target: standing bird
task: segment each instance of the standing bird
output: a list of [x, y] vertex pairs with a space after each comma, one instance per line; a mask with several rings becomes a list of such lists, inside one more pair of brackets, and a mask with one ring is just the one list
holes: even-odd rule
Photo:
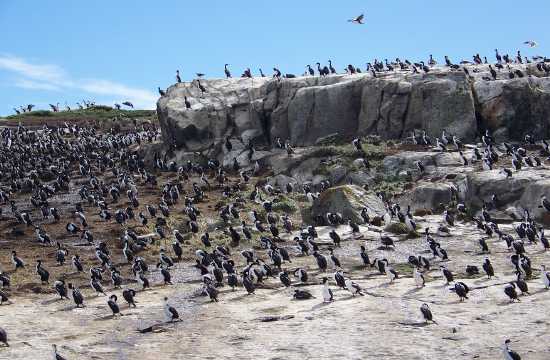
[[334, 300], [333, 295], [333, 293], [329, 286], [328, 279], [329, 278], [325, 277], [322, 280], [323, 287], [322, 290], [322, 295], [325, 303], [331, 302]]
[[59, 280], [54, 283], [54, 288], [62, 300], [64, 298], [69, 299], [67, 295], [67, 288], [66, 288], [64, 280]]
[[70, 283], [69, 282], [68, 287], [72, 292], [73, 301], [75, 302], [77, 308], [82, 306], [83, 308], [83, 303], [84, 299], [80, 291], [77, 287], [75, 287]]
[[136, 294], [135, 290], [131, 289], [125, 289], [122, 294], [122, 295], [124, 299], [128, 304], [129, 308], [131, 306], [136, 307], [135, 301], [134, 298]]
[[425, 286], [425, 280], [424, 276], [417, 266], [415, 267], [413, 271], [414, 279], [417, 287], [421, 288]]
[[506, 360], [521, 360], [521, 356], [517, 353], [514, 351], [509, 349], [509, 343], [511, 342], [508, 338], [501, 347], [503, 352], [504, 358]]
[[24, 263], [17, 255], [16, 251], [12, 251], [12, 253], [11, 260], [15, 267], [15, 271], [16, 270], [20, 268], [24, 268]]
[[206, 88], [201, 84], [200, 80], [197, 80], [197, 86], [201, 92], [201, 96], [202, 95], [206, 92], [207, 92]]
[[541, 276], [542, 282], [546, 290], [550, 288], [550, 272], [546, 271], [546, 269], [545, 265], [541, 265]]
[[482, 266], [483, 269], [486, 273], [489, 279], [494, 276], [494, 270], [489, 258], [485, 258], [484, 262]]
[[113, 316], [115, 316], [119, 314], [122, 315], [120, 312], [120, 309], [117, 303], [117, 299], [118, 299], [116, 295], [111, 295], [107, 303], [113, 314]]
[[428, 305], [428, 304], [425, 303], [421, 305], [420, 310], [426, 323], [430, 322], [436, 323], [435, 319], [434, 321], [433, 319], [433, 315]]
[[514, 300], [517, 300], [519, 302], [520, 300], [517, 293], [515, 284], [512, 282], [511, 282], [505, 286], [504, 289], [504, 293], [510, 298], [510, 302], [514, 302]]
[[523, 274], [519, 271], [516, 272], [517, 277], [516, 284], [518, 288], [521, 292], [521, 295], [529, 294], [528, 285], [524, 278]]
[[440, 266], [443, 276], [444, 276], [446, 280], [446, 284], [444, 285], [447, 285], [452, 282], [454, 282], [454, 277], [451, 271], [447, 269], [444, 265], [442, 265]]
[[49, 273], [46, 269], [42, 267], [42, 262], [41, 260], [37, 260], [36, 268], [36, 272], [39, 276], [42, 283], [42, 284], [47, 283], [48, 283], [49, 279]]
[[0, 342], [4, 344], [7, 347], [9, 347], [7, 333], [4, 329], [0, 327]]
[[465, 283], [461, 282], [456, 282], [454, 288], [454, 289], [456, 293], [459, 297], [460, 301], [463, 301], [464, 299], [468, 299], [468, 297], [467, 295], [469, 291], [469, 288]]
[[360, 247], [361, 251], [360, 254], [363, 264], [363, 265], [368, 266], [366, 265], [371, 265], [369, 257], [366, 251], [366, 250], [365, 246], [361, 245]]
[[230, 64], [225, 64], [224, 66], [224, 70], [226, 77], [227, 78], [231, 78], [231, 74], [228, 68], [228, 65]]
[[57, 346], [58, 345], [54, 344], [52, 346], [54, 358], [56, 360], [66, 360], [66, 358], [59, 354], [57, 350]]
[[170, 305], [169, 305], [167, 296], [164, 299], [165, 302], [164, 307], [164, 312], [168, 322], [173, 322], [179, 319], [179, 314], [175, 308]]
[[539, 206], [543, 208], [547, 211], [550, 212], [550, 201], [548, 201], [545, 195], [542, 195], [541, 198], [541, 206]]
[[320, 271], [325, 272], [327, 269], [327, 265], [328, 265], [326, 257], [324, 255], [320, 254], [316, 251], [313, 254], [313, 255], [316, 259], [316, 261]]
[[357, 294], [363, 296], [362, 290], [361, 287], [350, 279], [346, 279], [345, 282], [346, 289], [354, 296]]

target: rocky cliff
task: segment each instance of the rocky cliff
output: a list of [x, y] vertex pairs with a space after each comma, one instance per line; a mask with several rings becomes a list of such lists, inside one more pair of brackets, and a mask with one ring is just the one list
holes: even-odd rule
[[[525, 77], [510, 79], [507, 70], [498, 71], [497, 81], [489, 81], [490, 75], [488, 66], [468, 66], [469, 75], [462, 70], [450, 70], [446, 68], [434, 68], [427, 74], [413, 74], [409, 72], [379, 73], [375, 79], [371, 74], [335, 75], [324, 77], [304, 77], [278, 80], [270, 78], [243, 78], [208, 80], [200, 81], [207, 91], [202, 95], [195, 83], [181, 83], [171, 86], [156, 104], [164, 138], [167, 143], [174, 143], [177, 148], [188, 151], [203, 151], [210, 150], [209, 154], [219, 154], [224, 137], [269, 144], [277, 137], [290, 140], [294, 146], [313, 145], [319, 138], [336, 133], [343, 135], [363, 135], [374, 134], [386, 139], [410, 137], [412, 131], [426, 130], [429, 135], [439, 136], [443, 129], [465, 141], [471, 141], [488, 127], [498, 139], [518, 140], [528, 133], [550, 137], [550, 79], [533, 65], [512, 65], [512, 70], [521, 70]], [[186, 109], [185, 96], [191, 104], [191, 110]]]

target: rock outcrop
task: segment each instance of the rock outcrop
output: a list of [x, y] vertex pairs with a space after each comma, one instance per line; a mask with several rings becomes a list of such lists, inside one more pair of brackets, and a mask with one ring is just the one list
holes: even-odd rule
[[334, 187], [322, 192], [319, 198], [315, 200], [311, 208], [311, 217], [319, 216], [324, 217], [328, 212], [335, 213], [340, 213], [344, 219], [350, 219], [357, 223], [363, 223], [360, 213], [363, 208], [367, 207], [370, 216], [379, 216], [383, 215], [385, 211], [384, 204], [381, 199], [374, 194], [367, 192], [359, 186], [353, 185], [345, 185]]
[[[439, 136], [443, 130], [470, 142], [488, 127], [499, 139], [519, 140], [528, 132], [550, 137], [550, 78], [545, 77], [532, 65], [513, 65], [513, 69], [520, 68], [528, 77], [509, 79], [507, 71], [500, 71], [496, 81], [487, 81], [489, 75], [487, 66], [478, 66], [475, 73], [471, 67], [469, 76], [462, 70], [453, 71], [446, 68], [433, 68], [428, 74], [413, 74], [409, 72], [380, 73], [376, 78], [369, 74], [335, 75], [324, 77], [300, 77], [291, 79], [251, 78], [205, 80], [201, 82], [208, 92], [202, 94], [195, 83], [181, 83], [171, 86], [156, 105], [165, 142], [185, 151], [197, 151], [220, 157], [225, 150], [224, 139], [230, 136], [235, 158], [240, 156], [247, 141], [271, 145], [276, 137], [289, 140], [295, 146], [313, 145], [319, 139], [336, 133], [345, 136], [376, 134], [384, 139], [407, 138], [413, 131], [426, 130], [429, 135]], [[191, 103], [192, 109], [186, 109], [185, 98]]]

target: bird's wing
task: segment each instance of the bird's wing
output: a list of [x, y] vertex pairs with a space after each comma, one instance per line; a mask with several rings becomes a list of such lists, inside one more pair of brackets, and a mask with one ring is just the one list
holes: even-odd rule
[[362, 14], [356, 18], [356, 21], [361, 22], [364, 18], [364, 14]]

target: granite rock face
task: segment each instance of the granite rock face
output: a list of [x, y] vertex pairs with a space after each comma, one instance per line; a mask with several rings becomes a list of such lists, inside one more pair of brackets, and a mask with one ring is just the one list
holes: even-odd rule
[[[158, 100], [157, 110], [165, 143], [185, 151], [199, 151], [210, 156], [223, 157], [225, 138], [231, 138], [233, 150], [241, 148], [251, 140], [255, 144], [272, 145], [276, 137], [289, 140], [293, 146], [313, 146], [318, 139], [337, 133], [342, 136], [377, 135], [384, 139], [401, 139], [409, 137], [414, 130], [418, 136], [423, 129], [431, 136], [440, 136], [443, 130], [468, 142], [474, 141], [487, 127], [500, 139], [519, 140], [528, 132], [550, 137], [550, 79], [530, 65], [512, 65], [512, 70], [521, 69], [526, 76], [509, 80], [507, 70], [499, 71], [496, 81], [490, 81], [489, 67], [482, 65], [475, 68], [469, 67], [469, 75], [462, 71], [439, 67], [433, 68], [429, 73], [393, 72], [379, 73], [375, 78], [371, 74], [335, 75], [324, 77], [303, 77], [277, 80], [268, 77], [200, 80], [206, 91], [203, 95], [195, 82], [175, 84], [167, 89], [166, 94]], [[185, 97], [190, 102], [191, 110], [185, 107]]]
[[334, 187], [322, 193], [320, 197], [314, 201], [311, 210], [313, 217], [318, 216], [325, 216], [328, 212], [335, 213], [339, 213], [346, 219], [350, 219], [357, 223], [363, 223], [360, 213], [363, 208], [367, 207], [370, 216], [383, 215], [385, 211], [384, 204], [381, 199], [372, 193], [369, 193], [360, 187], [355, 185], [345, 185]]

